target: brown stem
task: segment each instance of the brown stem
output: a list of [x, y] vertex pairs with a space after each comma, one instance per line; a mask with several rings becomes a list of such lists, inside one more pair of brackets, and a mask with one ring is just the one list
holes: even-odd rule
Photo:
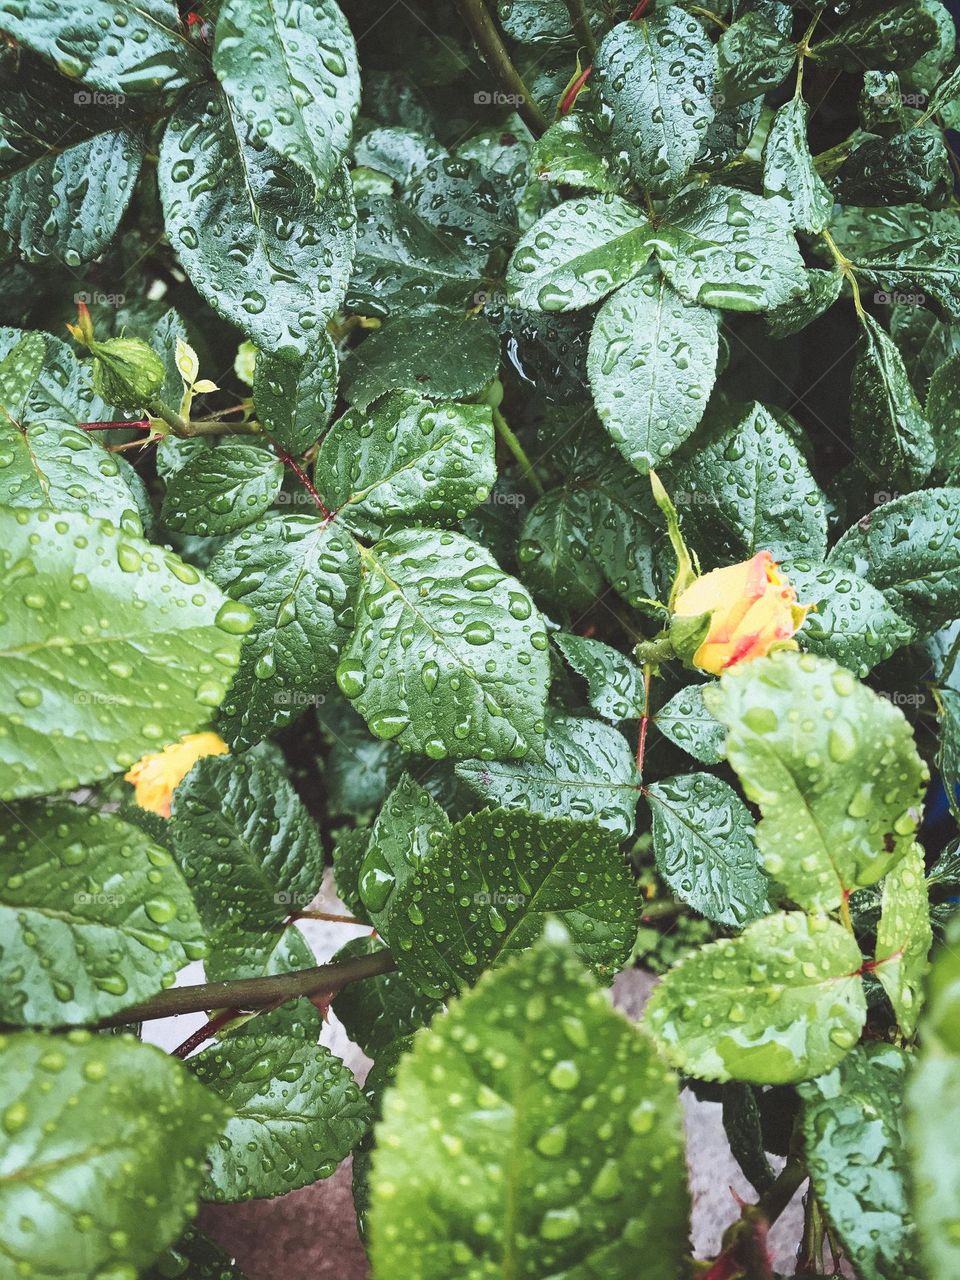
[[514, 101], [519, 114], [535, 137], [541, 136], [548, 126], [548, 121], [530, 93], [523, 79], [514, 65], [501, 37], [483, 0], [456, 0], [457, 7], [463, 20], [478, 48], [488, 69], [494, 76], [504, 94]]
[[284, 464], [289, 467], [304, 487], [326, 521], [332, 521], [334, 516], [325, 505], [314, 485], [305, 471], [295, 458], [279, 446], [275, 444], [277, 455]]
[[238, 1016], [240, 1011], [235, 1008], [229, 1008], [207, 1021], [190, 1036], [172, 1051], [172, 1055], [185, 1060], [201, 1045]]

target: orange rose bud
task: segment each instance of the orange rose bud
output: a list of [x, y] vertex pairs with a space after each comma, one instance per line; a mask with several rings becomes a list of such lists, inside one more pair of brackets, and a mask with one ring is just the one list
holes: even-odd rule
[[133, 784], [135, 789], [135, 800], [138, 806], [166, 818], [170, 816], [173, 792], [197, 761], [202, 757], [228, 753], [228, 747], [216, 733], [207, 731], [186, 736], [160, 752], [145, 754], [124, 776], [125, 780]]
[[812, 606], [800, 606], [793, 588], [781, 574], [769, 551], [760, 551], [748, 561], [715, 570], [699, 578], [679, 596], [674, 606], [674, 614], [683, 617], [695, 617], [710, 613], [708, 633], [693, 655], [693, 665], [716, 676], [734, 665], [766, 655], [773, 649], [798, 648], [794, 637]]

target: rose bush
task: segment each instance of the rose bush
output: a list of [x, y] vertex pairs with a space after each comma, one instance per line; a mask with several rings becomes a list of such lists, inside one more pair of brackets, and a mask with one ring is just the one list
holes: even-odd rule
[[[803, 1188], [797, 1273], [942, 1280], [960, 1273], [960, 1043], [956, 974], [960, 744], [960, 246], [952, 130], [960, 126], [956, 28], [940, 0], [722, 0], [717, 6], [605, 0], [407, 0], [393, 8], [366, 0], [221, 0], [192, 12], [164, 0], [6, 0], [0, 7], [2, 290], [0, 410], [0, 1277], [69, 1280], [240, 1274], [194, 1224], [199, 1204], [277, 1196], [328, 1176], [352, 1152], [356, 1210], [376, 1279], [772, 1277], [766, 1229]], [[731, 1151], [755, 1191], [711, 1260], [692, 1260], [679, 1091], [720, 1103]], [[635, 963], [663, 974], [638, 1026], [612, 1011], [605, 987]], [[374, 1063], [364, 1087], [320, 1039], [330, 1010]], [[297, 923], [318, 914], [362, 927], [335, 955], [314, 955]], [[172, 1056], [154, 1047], [156, 1019], [205, 1015]], [[320, 896], [330, 865], [340, 903]]]

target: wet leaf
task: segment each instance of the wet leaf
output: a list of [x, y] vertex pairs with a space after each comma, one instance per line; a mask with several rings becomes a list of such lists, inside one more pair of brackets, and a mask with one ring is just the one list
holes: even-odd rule
[[573, 634], [559, 633], [554, 637], [554, 642], [570, 666], [586, 680], [590, 705], [605, 719], [614, 724], [637, 719], [644, 713], [645, 702], [641, 669], [631, 659], [603, 642]]
[[[172, 554], [79, 513], [55, 515], [47, 511], [0, 511], [0, 571], [4, 619], [0, 626], [0, 721], [5, 731], [0, 741], [0, 795], [4, 800], [73, 789], [129, 767], [142, 755], [203, 727], [224, 697], [238, 661], [240, 637], [253, 623], [249, 609], [228, 599], [196, 569]], [[66, 599], [72, 605], [66, 620], [60, 603]]]
[[143, 1280], [171, 1280], [172, 1276], [185, 1276], [192, 1280], [244, 1280], [243, 1274], [232, 1257], [211, 1239], [191, 1225], [175, 1243], [161, 1253], [155, 1265], [143, 1273]]
[[168, 480], [160, 517], [170, 529], [206, 537], [233, 533], [263, 515], [279, 493], [283, 478], [283, 464], [275, 455], [257, 446], [228, 441], [216, 447], [199, 450]]
[[778, 87], [789, 73], [797, 57], [796, 49], [791, 40], [792, 15], [787, 5], [775, 3], [743, 12], [721, 35], [717, 47], [718, 72], [717, 79], [717, 93], [724, 106], [732, 107]]
[[[399, 1038], [409, 1035], [431, 1020], [440, 1007], [435, 1001], [424, 998], [413, 984], [401, 974], [393, 972], [350, 984], [337, 994], [332, 1007], [351, 1040], [358, 1044], [368, 1056], [376, 1059]], [[353, 939], [336, 953], [334, 960], [383, 952], [384, 944], [375, 937]]]
[[313, 445], [329, 422], [336, 406], [339, 365], [336, 349], [328, 335], [323, 334], [317, 350], [312, 349], [302, 362], [291, 362], [262, 352], [258, 354], [254, 373], [253, 400], [257, 415], [264, 429], [282, 448], [295, 455], [300, 455]]
[[930, 426], [923, 414], [897, 347], [877, 322], [868, 314], [861, 317], [861, 341], [851, 378], [851, 434], [855, 446], [892, 486], [910, 488], [923, 482], [933, 467], [935, 452]]
[[714, 922], [739, 929], [771, 910], [767, 898], [768, 882], [759, 865], [752, 817], [744, 804], [728, 784], [710, 774], [699, 772], [666, 779], [649, 786], [645, 792], [652, 811], [654, 850], [658, 872], [677, 898]]
[[887, 992], [904, 1035], [913, 1036], [922, 1005], [922, 982], [929, 968], [929, 954], [933, 941], [923, 851], [917, 844], [884, 879], [881, 916], [877, 931], [875, 967], [873, 971]]
[[708, 708], [729, 729], [724, 751], [750, 799], [759, 805], [764, 816], [755, 833], [766, 872], [782, 884], [791, 900], [811, 910], [835, 909], [851, 890], [876, 883], [909, 852], [922, 807], [928, 771], [917, 753], [912, 732], [902, 712], [828, 659], [782, 651], [731, 670], [704, 695]]
[[687, 1074], [706, 1080], [743, 1080], [758, 1084], [789, 1083], [815, 1077], [835, 1065], [856, 1044], [866, 1017], [866, 1003], [859, 971], [862, 958], [852, 933], [823, 916], [808, 916], [800, 912], [780, 912], [753, 922], [738, 938], [718, 940], [691, 953], [667, 973], [646, 1006], [644, 1021], [670, 1063]]
[[[386, 1094], [374, 1158], [370, 1223], [374, 1269], [383, 1274], [419, 1274], [426, 1280], [447, 1280], [466, 1266], [493, 1277], [517, 1265], [531, 1278], [583, 1273], [600, 1256], [611, 1276], [642, 1270], [647, 1280], [674, 1280], [686, 1245], [687, 1210], [676, 1082], [642, 1032], [612, 1011], [561, 939], [549, 933], [545, 940], [450, 1006], [400, 1062], [395, 1083]], [[457, 1191], [463, 1176], [478, 1189], [468, 1205]], [[491, 1176], [473, 1177], [479, 1167]]]
[[704, 686], [693, 685], [679, 690], [655, 715], [655, 726], [672, 742], [702, 763], [709, 764], [719, 763], [723, 758], [725, 730], [705, 706], [703, 694]]
[[819, 232], [828, 224], [833, 210], [834, 198], [816, 171], [807, 140], [809, 108], [802, 98], [794, 97], [778, 110], [771, 125], [764, 148], [763, 169], [763, 184], [765, 196], [782, 198], [787, 204], [792, 224], [799, 229], [810, 232]]
[[122, 819], [61, 801], [27, 803], [9, 811], [0, 841], [0, 881], [4, 885], [0, 907], [4, 944], [0, 964], [0, 1018], [7, 1023], [57, 1026], [97, 1020], [159, 992], [183, 966], [203, 953], [203, 937], [192, 896], [169, 853]]
[[934, 19], [919, 5], [908, 0], [901, 1], [877, 11], [869, 8], [854, 13], [847, 22], [812, 45], [814, 57], [829, 65], [838, 65], [849, 70], [860, 70], [865, 67], [907, 67], [937, 42], [937, 28]]

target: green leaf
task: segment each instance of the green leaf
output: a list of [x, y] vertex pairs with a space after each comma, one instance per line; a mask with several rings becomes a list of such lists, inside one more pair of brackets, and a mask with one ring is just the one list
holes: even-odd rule
[[0, 880], [4, 884], [0, 914], [4, 944], [0, 964], [0, 1019], [13, 1024], [60, 1025], [102, 1019], [130, 1004], [153, 995], [170, 983], [178, 970], [204, 952], [202, 932], [190, 892], [168, 854], [136, 828], [108, 813], [101, 814], [66, 802], [34, 802], [10, 811], [0, 841]]
[[[370, 1225], [374, 1272], [379, 1275], [416, 1275], [425, 1280], [448, 1280], [455, 1275], [585, 1278], [599, 1266], [607, 1276], [642, 1274], [645, 1280], [675, 1280], [686, 1248], [688, 1212], [677, 1085], [642, 1032], [614, 1012], [561, 942], [553, 934], [451, 1006], [401, 1059], [395, 1083], [385, 1096], [383, 1118], [376, 1131]], [[466, 1200], [460, 1191], [465, 1177], [476, 1192]]]
[[207, 1150], [208, 1170], [203, 1196], [218, 1202], [233, 1202], [285, 1194], [329, 1176], [363, 1135], [369, 1121], [369, 1109], [349, 1069], [325, 1047], [288, 1036], [253, 1034], [230, 1038], [190, 1059], [189, 1066], [199, 1080], [233, 1112], [219, 1137]]
[[230, 534], [262, 516], [275, 500], [283, 482], [283, 463], [265, 448], [229, 440], [215, 447], [199, 450], [168, 480], [160, 517], [170, 529], [205, 537]]
[[[398, 1038], [410, 1034], [429, 1022], [440, 1006], [434, 1001], [424, 998], [410, 981], [401, 974], [393, 972], [349, 984], [336, 995], [332, 1007], [344, 1027], [349, 1038], [361, 1047], [364, 1053], [375, 1059]], [[374, 937], [352, 939], [335, 954], [334, 960], [379, 953], [385, 950], [383, 943]]]
[[744, 1080], [758, 1084], [790, 1083], [816, 1076], [832, 1067], [856, 1044], [866, 1017], [866, 1003], [860, 973], [862, 958], [853, 935], [829, 918], [782, 911], [753, 922], [738, 938], [718, 940], [688, 954], [656, 987], [645, 1011], [645, 1022], [669, 1062], [683, 1072], [704, 1080]]
[[922, 1005], [922, 982], [929, 968], [929, 953], [933, 941], [923, 851], [917, 844], [886, 877], [883, 888], [881, 916], [877, 931], [876, 954], [873, 971], [887, 992], [896, 1014], [898, 1023], [905, 1036], [913, 1036]]
[[829, 552], [828, 563], [854, 570], [883, 593], [898, 614], [912, 626], [918, 636], [929, 635], [960, 614], [960, 488], [942, 488], [904, 495], [876, 509], [846, 532]]
[[632, 660], [607, 644], [593, 639], [562, 632], [554, 636], [554, 643], [573, 670], [587, 680], [589, 704], [605, 719], [615, 724], [628, 720], [638, 719], [644, 714], [645, 704], [642, 671]]
[[333, 688], [335, 666], [352, 630], [352, 606], [359, 584], [359, 561], [353, 539], [337, 526], [313, 514], [272, 514], [243, 530], [219, 550], [208, 566], [208, 574], [231, 598], [240, 600], [253, 611], [254, 625], [244, 638], [236, 678], [218, 718], [218, 729], [234, 744], [245, 748], [294, 720]]
[[194, 888], [201, 917], [216, 946], [242, 946], [253, 953], [268, 952], [278, 943], [277, 926], [291, 911], [306, 906], [318, 892], [323, 874], [323, 849], [318, 832], [291, 784], [279, 769], [256, 756], [236, 757], [221, 755], [202, 758], [174, 791], [170, 827], [173, 849], [181, 869]]
[[855, 573], [834, 565], [805, 560], [782, 562], [781, 569], [795, 590], [799, 603], [816, 607], [808, 614], [798, 637], [803, 648], [820, 656], [831, 658], [863, 679], [878, 664], [909, 643], [913, 635], [912, 629], [877, 588]]
[[354, 245], [356, 219], [349, 179], [342, 170], [335, 173], [321, 198], [298, 168], [268, 149], [256, 149], [245, 141], [242, 125], [221, 93], [200, 89], [183, 99], [164, 130], [157, 175], [168, 237], [191, 281], [214, 310], [263, 350], [301, 361], [314, 347], [328, 321], [344, 299]]
[[542, 931], [545, 915], [559, 915], [568, 929], [579, 957], [608, 980], [624, 965], [635, 937], [639, 907], [637, 885], [613, 837], [593, 825], [562, 818], [549, 819], [519, 810], [486, 810], [459, 821], [395, 895], [387, 941], [403, 973], [427, 996], [439, 999], [477, 981], [483, 972], [511, 954], [528, 948]]
[[[857, 275], [860, 279], [889, 295], [912, 294], [941, 313], [954, 324], [960, 323], [960, 237], [938, 233], [919, 239], [910, 239], [868, 252], [858, 244], [855, 249]], [[888, 216], [893, 210], [884, 210], [883, 215]]]
[[[0, 166], [0, 223], [26, 262], [43, 262], [52, 259], [74, 268], [99, 256], [112, 239], [133, 193], [143, 157], [143, 140], [129, 128], [117, 106], [98, 108], [87, 91], [74, 94], [66, 81], [37, 75], [36, 63], [30, 62], [8, 88], [0, 89], [0, 130], [4, 143]], [[109, 183], [95, 176], [110, 173]]]
[[796, 47], [791, 40], [792, 15], [784, 4], [776, 4], [746, 11], [721, 34], [717, 47], [718, 74], [716, 90], [723, 105], [733, 107], [778, 87], [789, 73], [797, 57]]
[[551, 312], [588, 307], [638, 274], [650, 257], [652, 227], [630, 203], [610, 194], [565, 202], [546, 214], [521, 238], [508, 267], [507, 280], [512, 305]]
[[903, 1123], [903, 1096], [910, 1058], [894, 1045], [873, 1044], [856, 1047], [836, 1068], [800, 1087], [805, 1156], [817, 1198], [861, 1280], [901, 1280], [905, 1277], [920, 1277], [918, 1241], [909, 1206]]
[[142, 1274], [142, 1280], [169, 1280], [173, 1277], [185, 1277], [189, 1280], [244, 1280], [243, 1274], [232, 1257], [211, 1239], [192, 1226], [188, 1226], [183, 1235], [159, 1256], [155, 1265]]
[[265, 431], [284, 449], [294, 455], [301, 455], [316, 441], [329, 421], [336, 407], [339, 366], [336, 347], [327, 333], [319, 337], [319, 349], [312, 349], [303, 362], [291, 362], [263, 352], [258, 353], [254, 372], [253, 399], [257, 415]]
[[223, 697], [238, 661], [240, 637], [252, 624], [250, 610], [229, 600], [194, 568], [172, 554], [81, 514], [0, 510], [0, 578], [5, 606], [0, 631], [0, 797], [4, 800], [73, 789], [131, 766], [143, 754], [203, 727]]
[[545, 757], [542, 762], [527, 763], [466, 761], [456, 765], [456, 774], [477, 796], [503, 808], [521, 808], [550, 817], [568, 817], [597, 824], [623, 839], [633, 834], [639, 791], [639, 780], [631, 748], [618, 731], [598, 721], [548, 710], [544, 743]]
[[8, 5], [0, 15], [0, 31], [48, 60], [62, 74], [103, 91], [133, 95], [152, 94], [160, 90], [170, 93], [203, 78], [205, 65], [200, 50], [190, 43], [182, 29], [177, 8], [171, 0], [151, 0], [137, 5], [130, 0], [94, 0], [81, 11], [66, 8], [57, 0], [32, 0], [31, 5]]
[[[394, 534], [369, 551], [361, 550], [362, 576], [357, 628], [337, 669], [338, 684], [377, 736], [433, 758], [519, 759], [542, 755], [543, 716], [549, 678], [548, 640], [540, 617], [522, 584], [502, 572], [488, 553], [460, 534], [411, 529]], [[404, 639], [389, 667], [379, 663], [379, 650], [400, 634]], [[464, 619], [451, 628], [451, 619], [462, 613]]]
[[288, 0], [251, 7], [242, 0], [225, 0], [217, 15], [213, 67], [238, 116], [244, 121], [252, 138], [297, 163], [321, 191], [328, 185], [347, 147], [360, 99], [360, 77], [355, 43], [349, 25], [335, 0]]
[[715, 50], [698, 19], [680, 6], [666, 5], [647, 18], [619, 23], [604, 39], [594, 58], [594, 73], [602, 102], [610, 117], [610, 145], [629, 166], [631, 177], [646, 191], [662, 195], [680, 187], [700, 150], [707, 128], [714, 116], [713, 86], [716, 63]]
[[368, 410], [351, 409], [332, 425], [319, 447], [314, 476], [316, 485], [341, 522], [365, 537], [376, 538], [403, 523], [448, 524], [460, 521], [488, 495], [496, 479], [492, 414], [487, 405], [446, 403], [435, 405], [407, 392], [395, 392]]
[[960, 1160], [956, 1140], [957, 1127], [960, 1122], [960, 1021], [960, 952], [956, 946], [960, 935], [955, 921], [944, 945], [937, 954], [928, 985], [929, 1004], [922, 1022], [921, 1048], [911, 1074], [906, 1097], [908, 1141], [913, 1190], [912, 1206], [920, 1237], [922, 1253], [929, 1277], [950, 1276], [960, 1267], [960, 1241], [956, 1232], [957, 1208], [960, 1198]]
[[935, 452], [930, 426], [924, 417], [898, 349], [878, 323], [868, 314], [859, 318], [862, 327], [860, 347], [851, 377], [850, 402], [851, 433], [854, 445], [892, 485], [910, 488], [923, 482], [933, 467]]
[[[247, 935], [225, 931], [222, 939], [215, 938], [203, 963], [207, 981], [229, 981], [245, 978], [257, 978], [297, 972], [315, 965], [317, 959], [297, 927], [276, 927], [267, 939], [258, 937], [253, 945]], [[248, 1021], [242, 1021], [228, 1032], [229, 1036], [268, 1033], [277, 1033], [298, 1038], [312, 1045], [316, 1044], [323, 1026], [319, 1009], [306, 996], [285, 1003], [274, 1010], [252, 1014]], [[292, 907], [285, 904], [279, 908], [281, 915]]]
[[387, 392], [399, 390], [413, 392], [438, 400], [469, 398], [478, 395], [497, 374], [500, 348], [498, 333], [484, 317], [449, 308], [394, 318], [353, 350], [345, 367], [343, 394], [350, 404], [362, 412]]
[[601, 193], [612, 193], [618, 189], [611, 164], [605, 153], [604, 141], [598, 125], [591, 116], [580, 110], [574, 111], [554, 122], [536, 142], [533, 155], [533, 168], [538, 178], [554, 185]]
[[782, 305], [804, 287], [803, 262], [794, 237], [778, 202], [719, 185], [683, 193], [667, 206], [656, 229], [648, 232], [647, 244], [652, 244], [662, 268], [674, 288], [689, 301], [733, 311], [762, 311]]
[[790, 300], [764, 315], [763, 323], [773, 338], [781, 339], [793, 335], [805, 329], [829, 309], [839, 297], [844, 280], [842, 272], [838, 268], [830, 271], [815, 269], [807, 270], [804, 274], [804, 292], [793, 296]]
[[792, 225], [803, 231], [820, 232], [829, 223], [835, 200], [816, 170], [807, 140], [809, 108], [802, 98], [793, 97], [776, 112], [765, 143], [763, 157], [763, 186], [765, 196], [782, 198], [787, 204]]
[[676, 897], [713, 922], [739, 929], [770, 911], [767, 880], [760, 868], [754, 836], [755, 826], [749, 811], [729, 785], [710, 774], [699, 772], [666, 779], [649, 786], [646, 791], [653, 817], [653, 842], [658, 872]]
[[925, 408], [925, 415], [930, 425], [935, 440], [938, 469], [947, 473], [952, 480], [960, 471], [960, 353], [940, 364], [931, 377]]
[[640, 473], [660, 464], [695, 430], [703, 415], [716, 377], [718, 348], [718, 323], [715, 311], [686, 303], [663, 278], [644, 276], [625, 285], [607, 300], [599, 312], [591, 334], [588, 361], [590, 383], [599, 418], [624, 456]]
[[795, 437], [763, 406], [756, 402], [748, 406], [734, 402], [713, 417], [713, 429], [694, 453], [678, 463], [666, 483], [683, 516], [684, 533], [706, 564], [713, 565], [740, 561], [764, 549], [775, 556], [806, 554], [820, 558], [827, 550], [827, 502], [814, 479]]
[[956, 818], [960, 801], [957, 789], [960, 784], [960, 692], [948, 687], [941, 686], [933, 691], [937, 708], [939, 732], [940, 736], [937, 763], [950, 808]]
[[811, 910], [835, 909], [852, 890], [878, 882], [911, 848], [929, 772], [917, 753], [911, 729], [901, 711], [828, 659], [782, 651], [730, 670], [704, 696], [710, 711], [727, 727], [726, 756], [740, 779], [747, 797], [759, 805], [764, 816], [755, 833], [766, 871], [782, 883], [791, 900]]
[[[0, 327], [0, 361], [5, 361], [20, 346], [21, 356], [14, 361], [19, 365], [19, 376], [11, 383], [12, 369], [7, 365], [6, 383], [9, 395], [16, 400], [16, 404], [2, 404], [8, 415], [23, 428], [36, 424], [65, 423], [74, 427], [78, 422], [99, 420], [108, 410], [94, 393], [88, 376], [89, 366], [80, 364], [67, 344], [47, 333], [29, 332], [7, 327]], [[44, 344], [41, 365], [37, 368], [38, 343]], [[21, 379], [23, 383], [18, 388], [15, 383]], [[25, 349], [20, 344], [25, 342], [29, 344]], [[32, 359], [26, 355], [31, 349]]]
[[142, 533], [136, 499], [121, 472], [118, 462], [91, 434], [61, 422], [35, 422], [24, 429], [0, 417], [0, 459], [6, 463], [0, 470], [0, 502], [11, 508], [46, 509], [52, 511], [80, 511], [89, 516], [109, 520], [135, 535]]
[[0, 1187], [0, 1214], [4, 1222], [5, 1267], [44, 1280], [61, 1280], [68, 1259], [70, 1275], [80, 1280], [135, 1274], [174, 1241], [196, 1208], [204, 1151], [221, 1131], [229, 1113], [221, 1102], [198, 1084], [175, 1058], [129, 1037], [96, 1036], [77, 1030], [68, 1037], [26, 1032], [0, 1037], [0, 1108], [5, 1132], [4, 1177]]
[[936, 126], [915, 128], [893, 138], [867, 137], [851, 149], [834, 179], [833, 188], [840, 202], [851, 205], [891, 205], [918, 202], [934, 207], [947, 203], [953, 189], [953, 175], [941, 132]]
[[658, 729], [673, 743], [702, 763], [715, 764], [723, 760], [725, 729], [711, 714], [704, 704], [704, 685], [691, 685], [680, 690], [656, 713], [655, 722]]
[[444, 149], [439, 142], [413, 129], [395, 127], [373, 128], [355, 143], [353, 151], [356, 164], [387, 174], [403, 187], [415, 173], [430, 161], [443, 154]]
[[937, 43], [937, 26], [932, 16], [913, 0], [902, 0], [877, 12], [869, 8], [857, 13], [838, 28], [812, 46], [813, 56], [828, 65], [838, 65], [848, 70], [859, 71], [866, 67], [907, 67]]
[[605, 574], [593, 551], [593, 529], [591, 519], [591, 495], [586, 490], [577, 488], [557, 488], [542, 496], [530, 510], [523, 524], [517, 552], [524, 579], [539, 600], [549, 607], [572, 611], [574, 617], [589, 609], [605, 591]]
[[[359, 895], [359, 870], [368, 848], [370, 832], [368, 828], [354, 828], [346, 831], [341, 835], [334, 847], [332, 856], [335, 887], [338, 895], [354, 916], [364, 922], [370, 922]], [[384, 764], [384, 791], [386, 788], [386, 768]], [[389, 744], [377, 744], [387, 748]]]
[[458, 156], [439, 156], [414, 175], [407, 187], [406, 198], [414, 212], [429, 226], [443, 231], [448, 238], [459, 242], [478, 273], [482, 272], [492, 251], [512, 245], [517, 236], [517, 211], [513, 186], [506, 177], [476, 161]]
[[407, 774], [403, 774], [398, 784], [387, 797], [369, 834], [356, 873], [357, 892], [366, 917], [383, 934], [388, 933], [395, 896], [449, 831], [450, 823], [439, 804]]

